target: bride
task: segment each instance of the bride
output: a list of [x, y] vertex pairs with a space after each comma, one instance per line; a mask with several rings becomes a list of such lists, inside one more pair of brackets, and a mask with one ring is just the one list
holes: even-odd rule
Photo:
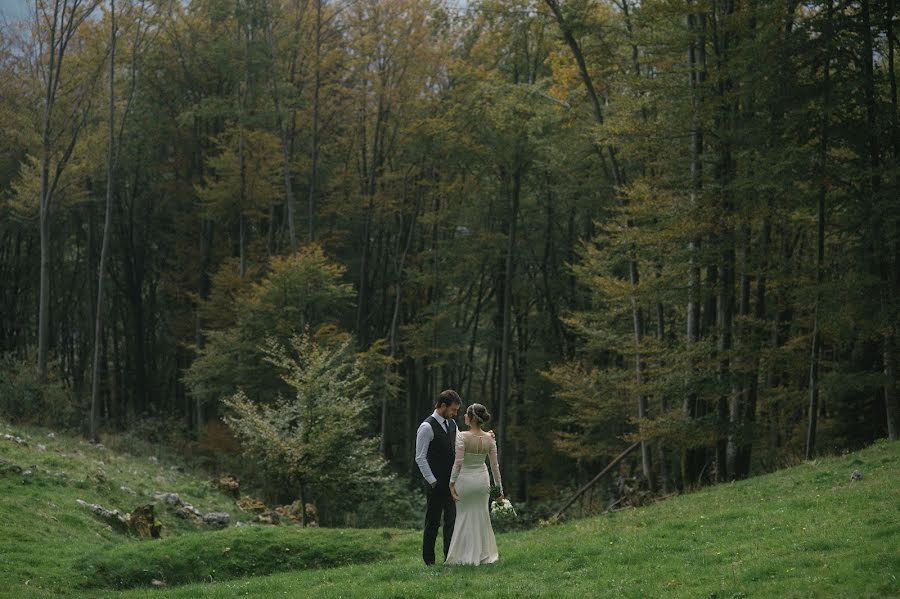
[[450, 481], [450, 492], [456, 503], [456, 520], [446, 560], [447, 564], [469, 564], [476, 565], [497, 562], [499, 555], [488, 509], [490, 485], [485, 460], [489, 458], [495, 486], [500, 486], [502, 499], [502, 485], [497, 458], [497, 446], [493, 435], [485, 432], [481, 429], [492, 418], [485, 406], [476, 403], [468, 407], [465, 413], [465, 422], [470, 430], [456, 434], [455, 458]]

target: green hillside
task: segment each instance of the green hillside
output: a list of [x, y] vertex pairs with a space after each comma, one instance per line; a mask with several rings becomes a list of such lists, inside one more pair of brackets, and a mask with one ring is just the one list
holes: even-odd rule
[[[124, 456], [63, 435], [50, 438], [45, 430], [0, 427], [0, 595], [14, 597], [84, 596], [183, 597], [281, 596], [296, 597], [436, 597], [453, 595], [511, 597], [898, 597], [900, 590], [900, 444], [881, 442], [856, 453], [820, 460], [750, 480], [717, 486], [650, 506], [533, 531], [499, 535], [501, 562], [486, 567], [426, 567], [419, 562], [419, 531], [307, 529], [290, 526], [233, 526], [251, 518], [204, 480], [148, 459]], [[222, 531], [176, 517], [173, 508], [156, 502], [164, 539], [144, 542], [111, 530], [76, 500], [125, 510], [153, 500], [155, 492], [176, 492], [203, 512], [229, 511], [233, 525]], [[850, 479], [855, 469], [863, 475], [857, 482]], [[153, 579], [166, 584], [161, 588], [150, 588]], [[27, 445], [2, 437], [19, 436]]]

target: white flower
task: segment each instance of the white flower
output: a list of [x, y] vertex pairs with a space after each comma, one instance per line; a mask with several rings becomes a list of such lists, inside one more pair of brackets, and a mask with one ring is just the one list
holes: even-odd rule
[[491, 504], [491, 515], [496, 520], [513, 520], [517, 518], [517, 514], [513, 506], [508, 499], [503, 499], [499, 501], [493, 501]]

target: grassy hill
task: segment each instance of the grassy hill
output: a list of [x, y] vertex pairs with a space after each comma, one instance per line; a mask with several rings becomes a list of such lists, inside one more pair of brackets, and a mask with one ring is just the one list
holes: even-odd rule
[[[0, 596], [21, 597], [83, 596], [166, 597], [436, 597], [456, 595], [495, 597], [688, 597], [697, 598], [798, 597], [900, 597], [900, 443], [880, 442], [857, 453], [815, 461], [755, 479], [712, 487], [646, 507], [527, 532], [499, 535], [500, 563], [482, 567], [424, 567], [419, 558], [420, 531], [311, 529], [249, 526], [215, 530], [176, 517], [171, 507], [156, 505], [165, 528], [163, 540], [143, 541], [114, 532], [75, 500], [124, 509], [153, 501], [153, 493], [175, 491], [202, 511], [229, 511], [234, 522], [251, 518], [205, 481], [149, 459], [123, 456], [63, 435], [49, 438], [46, 431], [0, 425]], [[3, 438], [4, 433], [26, 439], [27, 445]], [[153, 578], [167, 583], [164, 588], [150, 588]], [[853, 470], [862, 472], [862, 480], [850, 481]]]

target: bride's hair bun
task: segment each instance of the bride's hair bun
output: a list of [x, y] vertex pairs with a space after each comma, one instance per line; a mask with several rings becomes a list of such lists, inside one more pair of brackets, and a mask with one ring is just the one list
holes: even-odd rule
[[485, 406], [476, 402], [467, 408], [467, 413], [471, 419], [473, 419], [481, 425], [488, 423], [491, 419], [491, 415], [487, 410]]

